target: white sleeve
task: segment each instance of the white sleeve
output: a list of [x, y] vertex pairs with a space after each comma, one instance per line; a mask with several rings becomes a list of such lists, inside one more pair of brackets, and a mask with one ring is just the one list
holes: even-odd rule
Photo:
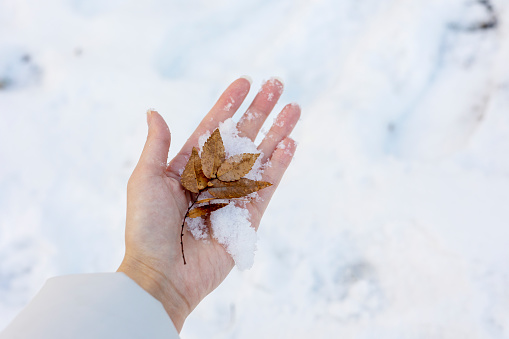
[[30, 303], [12, 322], [0, 335], [0, 339], [28, 338], [32, 339], [89, 338], [101, 339], [120, 338], [163, 338], [167, 339], [180, 338], [170, 318], [160, 302], [153, 297], [123, 273], [99, 273], [93, 274], [72, 275], [52, 278], [48, 280], [41, 290]]

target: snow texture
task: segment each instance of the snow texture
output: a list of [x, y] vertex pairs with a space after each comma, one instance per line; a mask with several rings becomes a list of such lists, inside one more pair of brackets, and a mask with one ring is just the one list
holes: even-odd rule
[[251, 268], [254, 262], [254, 255], [256, 248], [257, 235], [254, 229], [251, 225], [249, 211], [244, 208], [236, 206], [231, 202], [229, 205], [211, 213], [210, 217], [213, 236], [218, 242], [224, 246], [227, 252], [231, 255], [235, 262], [236, 267], [240, 270], [245, 270]]
[[[274, 110], [278, 113], [287, 102], [300, 102], [304, 114], [292, 136], [299, 141], [297, 154], [270, 203], [259, 227], [255, 265], [248, 271], [235, 271], [191, 313], [181, 333], [182, 338], [411, 338], [509, 338], [509, 328], [509, 118], [509, 2], [501, 0], [422, 0], [184, 1], [14, 0], [0, 3], [0, 330], [35, 294], [47, 278], [55, 275], [116, 270], [123, 256], [126, 183], [137, 162], [146, 138], [145, 109], [155, 107], [164, 116], [172, 131], [171, 159], [178, 151], [230, 81], [243, 74], [253, 75], [252, 90], [239, 111], [245, 111], [263, 80], [275, 73], [285, 79], [285, 91]], [[321, 184], [310, 184], [311, 174]]]
[[195, 218], [187, 218], [186, 220], [186, 224], [188, 229], [196, 240], [205, 240], [209, 238], [209, 234], [208, 229], [205, 223], [203, 218], [199, 217]]
[[246, 121], [251, 121], [259, 117], [260, 117], [260, 113], [254, 112], [250, 110], [248, 110], [243, 117], [243, 119], [248, 120]]

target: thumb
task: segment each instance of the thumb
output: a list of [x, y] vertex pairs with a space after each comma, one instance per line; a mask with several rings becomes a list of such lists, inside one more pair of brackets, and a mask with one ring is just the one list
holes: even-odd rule
[[168, 154], [171, 140], [171, 133], [166, 123], [160, 114], [153, 110], [148, 110], [147, 112], [148, 134], [146, 142], [138, 163], [137, 167], [147, 174], [160, 175], [166, 170]]

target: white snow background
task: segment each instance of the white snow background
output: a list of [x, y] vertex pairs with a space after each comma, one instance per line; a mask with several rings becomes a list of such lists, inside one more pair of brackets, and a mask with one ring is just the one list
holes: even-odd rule
[[304, 115], [293, 136], [300, 143], [294, 160], [263, 219], [253, 269], [242, 272], [237, 270], [190, 315], [181, 334], [185, 338], [509, 338], [509, 2], [501, 0], [366, 0], [202, 1], [2, 0], [0, 10], [0, 330], [32, 298], [47, 278], [55, 275], [116, 270], [123, 255], [126, 182], [138, 158], [146, 136], [145, 110], [154, 106], [166, 119], [172, 132], [171, 157], [175, 154], [227, 84], [245, 73], [254, 78], [250, 102], [263, 80], [275, 74], [287, 82], [277, 112], [288, 102], [300, 102]]

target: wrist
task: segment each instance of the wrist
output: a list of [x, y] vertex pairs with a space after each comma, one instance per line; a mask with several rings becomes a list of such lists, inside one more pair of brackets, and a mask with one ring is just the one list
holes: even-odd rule
[[127, 253], [117, 271], [125, 274], [161, 303], [169, 316], [178, 332], [180, 332], [186, 319], [190, 312], [190, 308], [184, 297], [173, 288], [169, 288], [172, 284], [167, 277], [156, 269], [135, 258], [127, 256]]

